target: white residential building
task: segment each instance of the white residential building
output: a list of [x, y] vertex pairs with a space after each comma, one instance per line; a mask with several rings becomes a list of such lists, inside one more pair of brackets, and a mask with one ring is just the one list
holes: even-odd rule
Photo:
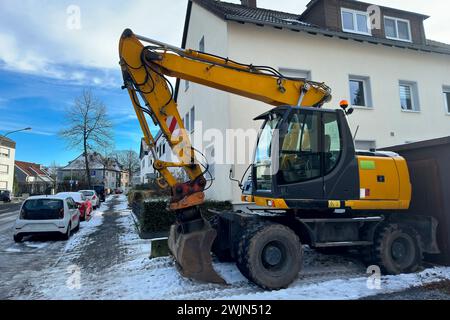
[[[100, 185], [105, 187], [105, 189], [114, 190], [121, 186], [121, 176], [122, 168], [116, 159], [111, 158], [105, 159], [99, 154], [94, 152], [88, 155], [88, 159], [91, 177], [91, 183], [95, 186]], [[58, 170], [58, 182], [65, 182], [69, 181], [73, 184], [79, 184], [80, 188], [82, 183], [86, 183], [85, 160], [84, 155], [82, 154], [72, 161], [66, 166]]]
[[[141, 140], [140, 159], [140, 183], [145, 184], [158, 177], [158, 173], [153, 167], [154, 159], [146, 144], [144, 139]], [[160, 131], [155, 137], [156, 145], [156, 152], [159, 160], [169, 162], [173, 161], [172, 152], [168, 143], [166, 139], [162, 135]]]
[[[212, 0], [189, 0], [182, 46], [222, 56], [247, 64], [272, 66], [286, 75], [305, 78], [326, 83], [333, 91], [333, 99], [325, 108], [337, 108], [341, 99], [349, 100], [356, 110], [349, 120], [352, 131], [356, 133], [356, 147], [361, 149], [378, 148], [450, 135], [450, 46], [429, 40], [425, 36], [423, 21], [430, 18], [424, 15], [385, 7], [375, 7], [379, 25], [371, 29], [368, 9], [371, 4], [350, 0], [312, 0], [303, 14], [291, 14], [258, 8], [255, 1], [243, 1], [242, 5]], [[181, 80], [177, 82], [176, 95], [181, 115], [193, 133], [200, 124], [204, 130], [217, 129], [224, 133], [228, 129], [258, 129], [262, 123], [251, 119], [271, 109], [269, 105]], [[218, 200], [239, 200], [240, 190], [227, 179], [230, 168], [234, 168], [236, 177], [240, 177], [248, 165], [214, 165], [214, 145], [203, 150], [213, 166], [216, 181], [206, 196]], [[255, 144], [254, 140], [249, 142], [251, 150]]]
[[16, 143], [12, 140], [6, 137], [0, 136], [0, 191], [8, 191], [13, 192], [14, 179], [15, 155]]

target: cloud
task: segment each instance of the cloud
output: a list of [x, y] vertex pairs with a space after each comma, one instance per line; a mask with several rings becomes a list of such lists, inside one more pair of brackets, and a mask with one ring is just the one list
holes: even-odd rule
[[[67, 28], [67, 24], [73, 13], [66, 11], [72, 3], [67, 1], [61, 1], [1, 0], [0, 5], [0, 67], [14, 71], [40, 75], [47, 77], [64, 80], [78, 84], [91, 83], [96, 86], [111, 85], [108, 76], [115, 72], [120, 75], [118, 61], [118, 42], [122, 31], [126, 28], [131, 28], [138, 33], [144, 34], [176, 44], [180, 43], [187, 1], [181, 0], [172, 1], [158, 0], [136, 0], [132, 2], [115, 0], [102, 0], [96, 1], [80, 0], [75, 3], [80, 11], [80, 29]], [[101, 69], [105, 73], [94, 76], [85, 72], [90, 69], [97, 72]], [[80, 66], [84, 71], [77, 71]]]
[[[6, 133], [11, 131], [20, 130], [24, 128], [29, 127], [27, 124], [23, 123], [12, 122], [6, 121], [0, 121], [0, 127], [2, 130], [0, 134], [6, 134]], [[39, 128], [33, 128], [33, 129], [29, 131], [24, 131], [20, 133], [27, 134], [37, 135], [44, 136], [53, 136], [57, 134], [57, 132], [54, 132], [46, 130]]]

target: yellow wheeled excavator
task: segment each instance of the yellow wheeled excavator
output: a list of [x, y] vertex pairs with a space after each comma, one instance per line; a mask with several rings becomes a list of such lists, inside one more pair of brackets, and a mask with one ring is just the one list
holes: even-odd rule
[[[331, 89], [324, 84], [307, 80], [287, 77], [270, 67], [244, 64], [204, 52], [179, 48], [135, 34], [127, 28], [120, 39], [119, 51], [124, 83], [123, 89], [127, 89], [141, 126], [146, 142], [155, 160], [154, 167], [160, 174], [158, 184], [163, 188], [170, 188], [172, 196], [168, 208], [176, 213], [176, 222], [170, 229], [169, 248], [175, 259], [179, 270], [184, 276], [204, 282], [225, 283], [212, 266], [211, 250], [220, 261], [235, 261], [241, 272], [254, 283], [265, 289], [283, 289], [295, 280], [302, 268], [303, 244], [325, 252], [338, 248], [355, 248], [360, 250], [368, 262], [379, 265], [385, 273], [413, 272], [419, 268], [423, 253], [437, 253], [436, 234], [437, 221], [427, 216], [412, 216], [407, 214], [411, 198], [411, 185], [406, 161], [398, 155], [390, 152], [356, 151], [346, 117], [354, 111], [344, 101], [337, 110], [322, 109], [323, 104], [331, 100]], [[205, 220], [199, 207], [205, 200], [207, 166], [199, 162], [174, 100], [172, 87], [166, 76], [174, 77], [267, 103], [276, 107], [255, 119], [263, 122], [247, 182], [238, 184], [243, 191], [242, 200], [251, 204], [244, 210], [228, 212], [211, 211], [215, 214], [213, 219]], [[165, 162], [158, 159], [155, 140], [146, 121], [148, 117], [158, 126], [179, 162]], [[184, 169], [189, 181], [177, 181], [172, 172], [173, 168]]]

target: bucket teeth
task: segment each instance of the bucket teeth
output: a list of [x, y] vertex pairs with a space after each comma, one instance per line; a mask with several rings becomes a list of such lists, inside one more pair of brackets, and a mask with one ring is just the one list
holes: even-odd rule
[[214, 270], [212, 265], [211, 250], [212, 245], [217, 235], [216, 230], [211, 227], [207, 221], [203, 221], [203, 228], [193, 231], [184, 233], [180, 229], [180, 225], [172, 225], [171, 227], [169, 239], [169, 249], [174, 256], [180, 273], [185, 277], [203, 282], [221, 284], [226, 284], [225, 280]]

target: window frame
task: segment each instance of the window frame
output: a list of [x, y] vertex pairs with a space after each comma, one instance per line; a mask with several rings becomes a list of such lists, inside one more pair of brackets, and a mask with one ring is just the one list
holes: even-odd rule
[[[11, 153], [10, 149], [2, 146], [0, 148], [0, 158], [4, 158], [9, 159], [11, 157]], [[6, 150], [7, 153], [3, 153], [2, 149], [3, 150]]]
[[295, 74], [305, 74], [306, 76], [304, 79], [311, 81], [312, 81], [312, 71], [307, 69], [296, 69], [280, 67], [279, 70], [280, 73], [285, 76], [289, 78], [290, 77], [298, 78], [302, 78], [304, 77], [299, 77]]
[[199, 51], [201, 52], [205, 52], [205, 36], [203, 35], [199, 42]]
[[190, 109], [186, 114], [184, 118], [185, 119], [184, 124], [185, 128], [187, 132], [190, 132]]
[[[372, 31], [370, 25], [370, 17], [368, 13], [367, 12], [351, 9], [341, 7], [341, 26], [343, 31], [345, 32], [363, 35], [372, 36]], [[366, 20], [368, 32], [359, 31], [358, 28], [357, 18], [357, 14], [364, 15], [366, 18]], [[344, 12], [352, 14], [353, 20], [354, 30], [348, 29], [345, 28], [344, 24], [344, 20], [343, 15], [344, 17]]]
[[[360, 109], [372, 109], [374, 108], [372, 98], [371, 86], [370, 77], [368, 76], [361, 76], [350, 74], [348, 78], [349, 92], [350, 102], [352, 107]], [[365, 106], [357, 105], [353, 104], [352, 93], [350, 83], [350, 82], [355, 81], [363, 82]]]
[[[421, 111], [420, 101], [418, 87], [418, 83], [414, 81], [400, 80], [399, 79], [398, 88], [399, 98], [401, 111], [403, 112], [412, 113], [420, 113]], [[411, 110], [407, 109], [403, 109], [401, 104], [401, 100], [400, 87], [402, 86], [408, 86], [410, 87], [412, 108]]]
[[192, 133], [195, 131], [195, 114], [196, 116], [195, 110], [195, 106], [193, 106], [190, 110], [190, 128], [189, 132]]
[[3, 167], [7, 168], [6, 169], [6, 171], [1, 171], [0, 169], [0, 174], [4, 174], [8, 175], [10, 173], [9, 170], [9, 165], [5, 164], [0, 164], [0, 168]]
[[0, 184], [0, 190], [6, 191], [7, 189], [8, 191], [8, 181], [0, 181], [0, 183], [4, 183], [5, 184], [5, 188], [2, 189]]
[[448, 94], [450, 97], [450, 86], [443, 86], [442, 91], [443, 93], [444, 103], [446, 115], [450, 115], [450, 110], [449, 99], [447, 97]]
[[[383, 16], [384, 31], [386, 39], [395, 40], [399, 41], [412, 43], [413, 42], [412, 39], [411, 24], [409, 20], [405, 19], [388, 16]], [[399, 36], [398, 24], [399, 20], [401, 22], [406, 22], [408, 26], [408, 28], [409, 40], [401, 39]], [[386, 30], [386, 19], [392, 20], [395, 22], [396, 30], [397, 37], [391, 37], [387, 35]]]

